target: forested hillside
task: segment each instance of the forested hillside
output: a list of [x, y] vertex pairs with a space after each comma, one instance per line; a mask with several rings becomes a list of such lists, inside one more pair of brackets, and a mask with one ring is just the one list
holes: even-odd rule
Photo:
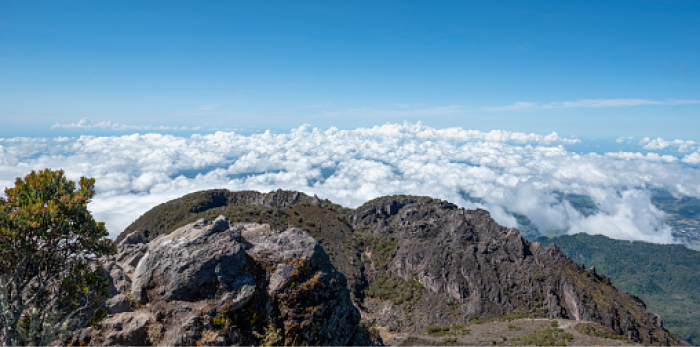
[[585, 234], [576, 234], [550, 238], [542, 237], [535, 239], [544, 245], [555, 243], [571, 258], [580, 263], [584, 263], [586, 267], [595, 266], [598, 272], [608, 275], [617, 287], [641, 297], [648, 305], [651, 310], [661, 315], [664, 321], [665, 327], [693, 345], [700, 345], [700, 271], [700, 253], [680, 245], [665, 245], [615, 240], [602, 236], [593, 236]]

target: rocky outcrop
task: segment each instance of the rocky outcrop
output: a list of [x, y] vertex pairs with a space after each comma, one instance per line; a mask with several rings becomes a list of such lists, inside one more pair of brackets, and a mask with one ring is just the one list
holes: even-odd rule
[[372, 343], [359, 327], [360, 315], [350, 298], [345, 277], [332, 266], [326, 253], [316, 240], [303, 230], [295, 228], [276, 233], [268, 227], [254, 223], [234, 223], [222, 216], [213, 221], [201, 220], [149, 241], [144, 233], [135, 233], [124, 238], [118, 247], [118, 254], [103, 266], [111, 281], [112, 294], [105, 306], [110, 315], [96, 326], [84, 329], [70, 341], [75, 345], [188, 345], [281, 344], [338, 345]]
[[[118, 255], [125, 265], [109, 271], [115, 281], [115, 288], [127, 285], [133, 273], [142, 273], [132, 254], [151, 253], [157, 235], [168, 234], [164, 225], [177, 225], [197, 217], [214, 217], [220, 213], [232, 220], [269, 223], [272, 227], [250, 224], [240, 229], [255, 271], [247, 270], [254, 276], [256, 292], [274, 297], [274, 306], [254, 295], [250, 300], [259, 307], [266, 306], [265, 322], [305, 341], [312, 339], [300, 332], [312, 329], [337, 329], [348, 326], [337, 322], [354, 321], [357, 317], [348, 310], [329, 310], [328, 306], [347, 306], [347, 301], [337, 294], [346, 283], [365, 321], [392, 331], [422, 332], [430, 325], [447, 326], [501, 317], [562, 318], [595, 322], [639, 343], [655, 345], [675, 345], [684, 343], [664, 328], [660, 317], [647, 310], [643, 301], [614, 287], [609, 278], [568, 259], [555, 244], [547, 247], [524, 240], [517, 230], [503, 227], [494, 222], [487, 211], [462, 209], [451, 203], [427, 197], [395, 196], [375, 199], [354, 210], [343, 208], [330, 202], [296, 192], [277, 191], [268, 193], [214, 190], [195, 193], [158, 206], [141, 217], [120, 236], [124, 248], [132, 251]], [[158, 278], [159, 272], [147, 270], [148, 280], [132, 291], [136, 300], [143, 303], [170, 295], [167, 280]], [[282, 234], [273, 231], [283, 227], [295, 227], [305, 229], [318, 243], [310, 249], [311, 240], [300, 241], [294, 228]], [[217, 298], [224, 293], [238, 294], [236, 286], [219, 289], [218, 285], [207, 285], [207, 295]], [[339, 269], [346, 277], [326, 269], [326, 259], [328, 255], [335, 268]], [[291, 258], [303, 259], [303, 271], [295, 270], [298, 265]], [[147, 248], [132, 240], [152, 240]], [[192, 328], [208, 324], [206, 319], [198, 323], [188, 323]], [[325, 252], [314, 255], [319, 244]], [[285, 336], [285, 342], [296, 343], [300, 342]], [[304, 306], [311, 316], [296, 308]], [[316, 281], [324, 283], [320, 288]]]
[[[406, 305], [392, 305], [381, 310], [370, 309], [370, 314], [379, 324], [399, 330], [422, 331], [428, 324], [449, 325], [468, 322], [474, 319], [484, 320], [507, 315], [570, 319], [596, 322], [611, 329], [617, 334], [645, 344], [660, 345], [682, 344], [683, 342], [663, 328], [660, 318], [648, 310], [640, 299], [615, 288], [607, 277], [573, 262], [554, 244], [544, 248], [537, 244], [524, 240], [516, 229], [508, 229], [497, 224], [485, 210], [465, 210], [443, 201], [416, 197], [392, 197], [379, 199], [363, 205], [347, 217], [356, 229], [395, 240], [396, 253], [386, 267], [387, 271], [407, 281], [418, 281], [426, 291], [412, 304], [408, 313]], [[396, 316], [404, 317], [402, 327], [397, 324]]]

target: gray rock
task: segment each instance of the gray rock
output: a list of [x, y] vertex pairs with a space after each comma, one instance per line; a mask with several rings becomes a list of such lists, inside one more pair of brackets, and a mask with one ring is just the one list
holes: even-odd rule
[[285, 345], [299, 342], [312, 345], [347, 345], [358, 330], [360, 314], [351, 301], [345, 277], [332, 266], [323, 248], [306, 232], [300, 229], [294, 228], [273, 236], [262, 236], [250, 241], [254, 245], [248, 252], [256, 261], [273, 270], [268, 287], [271, 299], [279, 311], [280, 326], [285, 333]]
[[148, 251], [140, 260], [135, 270], [132, 294], [140, 302], [163, 300], [170, 301], [174, 300], [195, 301], [213, 297], [217, 294], [233, 290], [237, 278], [245, 273], [244, 267], [249, 264], [243, 246], [240, 242], [240, 230], [223, 217], [212, 222], [201, 220], [179, 229], [168, 235], [162, 236], [148, 243]]
[[115, 314], [125, 312], [129, 312], [134, 311], [129, 301], [127, 296], [124, 294], [118, 294], [106, 300], [105, 304], [105, 308], [108, 314]]
[[[326, 252], [306, 231], [291, 229], [281, 233], [275, 232], [268, 226], [251, 223], [234, 223], [221, 216], [212, 221], [202, 219], [145, 243], [143, 233], [126, 237], [120, 244], [118, 254], [105, 263], [104, 270], [111, 280], [112, 295], [104, 305], [111, 315], [97, 327], [84, 329], [73, 338], [73, 344], [116, 345], [145, 345], [150, 343], [165, 345], [226, 345], [237, 344], [258, 345], [264, 342], [263, 336], [277, 332], [280, 344], [345, 345], [350, 342], [363, 343], [369, 340], [357, 333], [360, 316], [350, 298], [345, 277], [332, 266]], [[138, 307], [132, 308], [130, 302], [135, 300]], [[242, 234], [251, 239], [245, 241]]]
[[126, 312], [117, 314], [107, 318], [100, 322], [99, 327], [91, 338], [91, 344], [96, 344], [99, 340], [99, 344], [104, 346], [121, 345], [142, 346], [149, 345], [147, 328], [152, 318], [150, 314], [146, 312], [141, 311], [139, 312]]
[[286, 285], [291, 277], [291, 273], [293, 269], [296, 269], [294, 265], [279, 263], [277, 266], [270, 279], [270, 283], [268, 287], [268, 292], [275, 294]]
[[572, 261], [554, 243], [543, 249], [539, 243], [530, 243], [522, 238], [517, 230], [498, 225], [485, 210], [465, 210], [443, 201], [422, 197], [386, 197], [363, 205], [348, 216], [356, 230], [370, 230], [375, 235], [396, 240], [396, 254], [387, 266], [389, 275], [420, 283], [425, 291], [411, 306], [412, 314], [407, 314], [405, 305], [367, 305], [367, 315], [373, 317], [379, 325], [416, 332], [423, 331], [429, 325], [451, 325], [467, 322], [475, 317], [486, 319], [515, 314], [540, 317], [573, 319], [593, 321], [644, 344], [682, 344], [680, 340], [661, 327], [658, 317], [646, 309], [642, 301], [613, 287], [608, 278], [586, 269]]

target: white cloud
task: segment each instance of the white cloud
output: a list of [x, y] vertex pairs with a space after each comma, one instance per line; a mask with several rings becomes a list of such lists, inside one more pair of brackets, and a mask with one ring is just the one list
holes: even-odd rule
[[673, 106], [674, 105], [688, 105], [700, 103], [700, 100], [696, 100], [692, 99], [688, 100], [668, 99], [663, 100], [641, 99], [584, 99], [584, 100], [549, 102], [545, 103], [531, 102], [518, 102], [508, 105], [492, 107], [484, 107], [480, 110], [487, 111], [528, 111], [554, 109], [579, 108], [612, 108], [657, 105]]
[[654, 150], [663, 150], [668, 148], [672, 148], [680, 152], [689, 152], [698, 148], [698, 143], [695, 141], [689, 141], [677, 139], [672, 141], [668, 141], [661, 138], [653, 139], [646, 137], [640, 141], [640, 145], [643, 145], [643, 149]]
[[[700, 157], [697, 152], [683, 157], [659, 153], [614, 152], [602, 154], [569, 152], [565, 147], [581, 140], [561, 137], [555, 133], [547, 135], [499, 131], [483, 132], [458, 128], [434, 129], [415, 122], [350, 130], [329, 129], [325, 130], [303, 126], [288, 133], [276, 134], [268, 132], [246, 136], [230, 132], [184, 136], [152, 134], [101, 137], [89, 136], [50, 139], [28, 138], [0, 139], [0, 185], [10, 186], [16, 177], [24, 175], [34, 169], [63, 168], [73, 180], [83, 175], [96, 178], [98, 193], [90, 207], [98, 219], [105, 221], [114, 236], [152, 206], [194, 191], [215, 188], [268, 191], [280, 188], [304, 191], [353, 208], [377, 196], [393, 194], [427, 195], [447, 200], [468, 208], [486, 207], [496, 220], [508, 226], [518, 226], [513, 213], [525, 215], [542, 231], [600, 233], [616, 238], [662, 242], [673, 242], [670, 230], [663, 222], [664, 215], [650, 204], [649, 188], [668, 189], [672, 194], [700, 197]], [[566, 201], [557, 198], [557, 193], [589, 195], [598, 207], [599, 213], [584, 216]]]
[[[700, 104], [700, 100], [692, 99], [668, 99], [658, 100], [639, 98], [618, 98], [616, 99], [587, 99], [567, 101], [540, 102], [522, 101], [506, 105], [490, 106], [440, 105], [436, 106], [416, 105], [404, 105], [400, 104], [382, 108], [372, 107], [361, 107], [338, 110], [331, 110], [325, 109], [318, 114], [311, 116], [317, 118], [340, 117], [360, 117], [376, 119], [378, 117], [392, 119], [412, 119], [429, 117], [462, 115], [486, 112], [513, 112], [536, 111], [556, 109], [591, 108], [618, 108], [644, 106], [672, 106]], [[329, 108], [331, 104], [321, 104], [317, 105], [309, 105], [309, 107], [316, 107]]]
[[342, 110], [323, 111], [316, 117], [372, 117], [370, 118], [384, 117], [398, 119], [423, 118], [427, 117], [466, 114], [470, 109], [460, 105], [432, 106], [398, 105], [396, 107], [388, 108], [377, 108], [361, 107]]
[[118, 122], [113, 122], [110, 120], [102, 121], [95, 123], [85, 117], [77, 122], [73, 123], [56, 123], [51, 126], [51, 129], [91, 129], [114, 130], [118, 131], [127, 130], [137, 130], [160, 131], [193, 131], [200, 130], [202, 127], [172, 126], [162, 126], [140, 125], [129, 125]]
[[700, 164], [700, 154], [699, 152], [695, 152], [693, 153], [692, 153], [683, 157], [682, 162], [693, 165], [697, 165]]

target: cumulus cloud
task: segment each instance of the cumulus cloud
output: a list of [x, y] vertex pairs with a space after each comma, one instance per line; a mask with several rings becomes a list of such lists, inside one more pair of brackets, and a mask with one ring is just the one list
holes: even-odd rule
[[[459, 128], [435, 129], [416, 122], [350, 130], [329, 129], [323, 130], [306, 125], [285, 133], [238, 134], [233, 132], [179, 136], [152, 133], [120, 136], [85, 136], [69, 138], [20, 138], [0, 139], [0, 185], [10, 186], [16, 177], [41, 168], [63, 168], [73, 180], [83, 175], [96, 178], [98, 193], [90, 206], [97, 218], [106, 222], [112, 235], [116, 235], [140, 215], [155, 205], [197, 190], [216, 188], [268, 191], [280, 188], [297, 190], [320, 196], [352, 208], [375, 197], [393, 194], [427, 195], [447, 200], [468, 208], [487, 208], [498, 222], [511, 227], [518, 227], [516, 215], [525, 216], [542, 232], [603, 234], [615, 238], [667, 243], [673, 241], [671, 230], [664, 222], [665, 215], [651, 204], [649, 189], [664, 189], [677, 196], [700, 197], [700, 157], [697, 153], [672, 155], [646, 152], [579, 153], [566, 148], [582, 141], [553, 134], [531, 134], [503, 131], [484, 132]], [[584, 214], [561, 195], [576, 194], [589, 196], [596, 209]]]
[[646, 137], [640, 141], [640, 145], [643, 145], [643, 149], [653, 150], [657, 150], [672, 149], [676, 150], [680, 152], [689, 152], [698, 149], [698, 144], [696, 141], [688, 140], [682, 140], [678, 139], [670, 141], [661, 138], [653, 139], [648, 138], [650, 137]]

